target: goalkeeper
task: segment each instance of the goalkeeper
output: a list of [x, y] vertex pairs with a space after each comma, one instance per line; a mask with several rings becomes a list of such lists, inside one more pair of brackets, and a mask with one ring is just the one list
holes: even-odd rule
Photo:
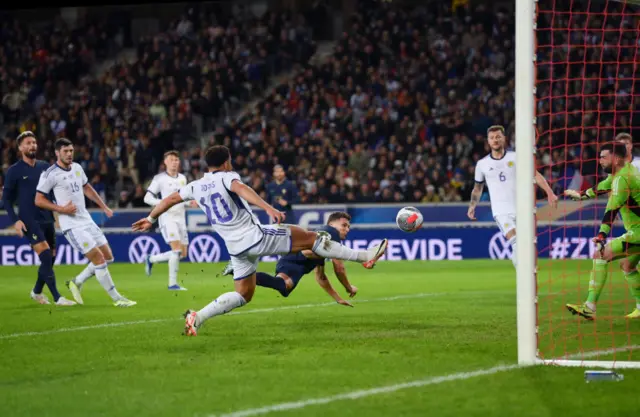
[[[606, 173], [610, 173], [611, 185], [611, 193], [607, 204], [598, 236], [592, 240], [596, 243], [597, 250], [594, 255], [593, 268], [591, 275], [587, 300], [583, 305], [566, 304], [567, 309], [573, 314], [577, 314], [589, 320], [594, 320], [596, 313], [596, 305], [607, 279], [607, 264], [613, 260], [625, 258], [621, 265], [626, 277], [632, 295], [636, 301], [636, 309], [625, 317], [630, 318], [640, 318], [640, 273], [636, 270], [640, 259], [640, 172], [628, 161], [626, 148], [622, 142], [613, 142], [602, 146], [600, 153], [600, 164]], [[626, 233], [606, 243], [606, 239], [619, 212], [621, 215]]]

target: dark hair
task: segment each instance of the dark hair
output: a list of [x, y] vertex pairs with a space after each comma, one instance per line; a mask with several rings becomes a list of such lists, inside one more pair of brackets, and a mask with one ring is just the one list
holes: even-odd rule
[[500, 131], [503, 135], [505, 132], [505, 130], [503, 126], [501, 125], [491, 125], [487, 130], [487, 135], [492, 132]]
[[328, 224], [337, 221], [344, 218], [345, 219], [349, 221], [351, 221], [351, 217], [348, 213], [344, 212], [333, 212], [333, 214], [332, 212], [328, 218], [327, 223]]
[[225, 146], [219, 145], [214, 145], [207, 149], [205, 156], [205, 160], [208, 167], [212, 168], [221, 166], [230, 159], [230, 153], [229, 149]]
[[171, 150], [164, 153], [163, 159], [165, 159], [169, 156], [174, 156], [178, 158], [180, 157], [179, 154], [179, 152], [175, 150]]
[[604, 151], [606, 150], [610, 152], [612, 154], [616, 156], [621, 158], [625, 158], [627, 157], [627, 153], [626, 146], [620, 142], [607, 142], [601, 146], [600, 151]]
[[622, 132], [624, 133], [619, 133], [615, 138], [616, 141], [627, 140], [628, 140], [631, 142], [633, 142], [633, 140], [632, 136], [628, 133]]
[[31, 131], [26, 131], [22, 133], [17, 137], [17, 143], [18, 147], [20, 146], [23, 140], [29, 137], [31, 137], [35, 139], [35, 134]]
[[57, 151], [61, 149], [62, 147], [71, 146], [74, 144], [68, 139], [64, 138], [60, 138], [55, 141], [54, 148]]

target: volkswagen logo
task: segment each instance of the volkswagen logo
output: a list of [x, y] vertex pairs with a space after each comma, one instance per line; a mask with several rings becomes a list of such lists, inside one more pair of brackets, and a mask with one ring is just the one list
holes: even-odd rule
[[510, 259], [512, 255], [512, 249], [508, 241], [501, 232], [497, 232], [490, 240], [488, 249], [490, 257], [495, 260], [495, 259], [502, 260], [506, 259]]
[[219, 262], [221, 255], [221, 250], [217, 241], [210, 235], [203, 234], [195, 237], [190, 243], [188, 251], [189, 261], [197, 263], [202, 263]]
[[147, 255], [155, 255], [160, 253], [160, 248], [156, 240], [148, 236], [140, 236], [133, 240], [130, 245], [128, 251], [130, 263], [142, 263]]

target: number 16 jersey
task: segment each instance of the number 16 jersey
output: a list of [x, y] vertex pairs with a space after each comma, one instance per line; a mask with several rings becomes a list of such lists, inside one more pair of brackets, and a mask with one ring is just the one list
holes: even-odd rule
[[231, 256], [238, 256], [252, 248], [262, 241], [264, 234], [259, 222], [246, 201], [230, 190], [233, 181], [241, 181], [240, 177], [236, 172], [217, 171], [205, 174], [203, 178], [190, 183], [180, 189], [180, 196], [185, 201], [195, 200], [206, 215], [214, 231], [220, 235], [225, 242], [226, 248]]
[[515, 152], [507, 151], [501, 159], [494, 159], [490, 154], [477, 162], [475, 170], [475, 179], [476, 183], [486, 183], [490, 196], [491, 206], [493, 217], [509, 214], [515, 215], [516, 211], [516, 183]]

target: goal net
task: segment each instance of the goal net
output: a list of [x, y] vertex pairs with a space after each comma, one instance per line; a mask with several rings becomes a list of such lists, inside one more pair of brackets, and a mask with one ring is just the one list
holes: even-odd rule
[[[524, 135], [517, 145], [518, 160], [535, 159], [532, 164], [549, 180], [559, 197], [565, 189], [584, 190], [593, 187], [605, 178], [598, 164], [599, 145], [612, 140], [620, 133], [630, 133], [637, 142], [640, 138], [640, 0], [518, 0], [517, 23], [521, 27], [516, 36], [516, 79], [526, 66], [532, 67], [533, 76], [522, 72], [524, 79], [516, 87], [517, 107], [529, 96], [534, 109], [520, 109], [516, 121], [527, 125], [515, 133]], [[597, 246], [590, 240], [598, 234], [608, 194], [595, 199], [573, 201], [561, 198], [557, 210], [540, 207], [535, 217], [523, 206], [518, 207], [518, 241], [522, 243], [521, 220], [526, 237], [537, 240], [537, 253], [517, 252], [531, 258], [532, 269], [518, 268], [519, 359], [521, 363], [543, 363], [574, 366], [640, 367], [640, 319], [632, 320], [624, 318], [637, 307], [618, 260], [607, 263], [608, 279], [597, 303], [596, 320], [590, 321], [569, 312], [567, 304], [580, 305], [586, 301], [594, 265], [591, 258]], [[616, 237], [625, 233], [619, 217], [609, 236]], [[532, 40], [527, 37], [529, 21], [520, 20], [526, 15], [536, 24], [531, 24]], [[524, 56], [531, 41], [534, 59]], [[535, 158], [528, 151], [529, 139], [535, 147]], [[528, 224], [534, 224], [530, 236], [526, 236]], [[541, 199], [540, 190], [529, 189]], [[519, 181], [526, 190], [529, 182]], [[533, 275], [536, 287], [529, 286]], [[526, 89], [530, 81], [536, 88]], [[531, 11], [524, 6], [531, 1]]]

